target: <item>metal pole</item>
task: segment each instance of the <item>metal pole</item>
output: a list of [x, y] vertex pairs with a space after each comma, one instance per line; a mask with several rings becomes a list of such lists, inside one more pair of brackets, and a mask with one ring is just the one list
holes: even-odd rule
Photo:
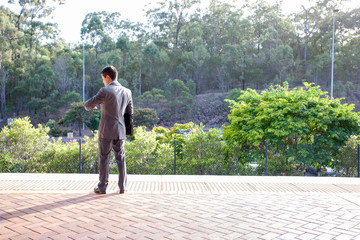
[[81, 145], [82, 140], [80, 137], [79, 142], [79, 172], [82, 173], [82, 160]]
[[358, 142], [358, 177], [360, 177], [360, 145]]
[[266, 140], [265, 158], [265, 176], [269, 175], [268, 174], [268, 165], [267, 167], [268, 163], [268, 143]]
[[333, 83], [334, 67], [334, 45], [335, 29], [335, 13], [339, 11], [338, 9], [334, 9], [333, 12], [333, 28], [332, 45], [332, 54], [331, 71], [331, 85], [330, 98], [333, 99]]
[[176, 139], [174, 139], [174, 175], [176, 175]]
[[[85, 43], [83, 43], [83, 102], [85, 102]], [[85, 130], [85, 123], [83, 123], [83, 130]]]

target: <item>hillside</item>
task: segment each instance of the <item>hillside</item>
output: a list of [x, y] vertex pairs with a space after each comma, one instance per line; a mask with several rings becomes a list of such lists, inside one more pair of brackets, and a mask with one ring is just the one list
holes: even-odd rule
[[[170, 128], [176, 123], [183, 123], [192, 122], [196, 124], [202, 123], [205, 127], [205, 129], [214, 128], [222, 128], [220, 126], [229, 124], [228, 115], [230, 112], [228, 105], [224, 100], [228, 98], [229, 93], [208, 93], [194, 96], [194, 107], [191, 113], [186, 116], [180, 119], [174, 119], [166, 121], [161, 120], [157, 125], [166, 127]], [[35, 126], [39, 123], [47, 123], [49, 118], [58, 121], [65, 112], [67, 110], [62, 108], [57, 114], [51, 114], [46, 117], [42, 116], [39, 116], [39, 114], [32, 114], [30, 117], [31, 121]], [[360, 111], [360, 92], [354, 91], [355, 92], [348, 93], [348, 97], [342, 101], [342, 103], [353, 104], [355, 105], [355, 111]], [[0, 119], [0, 126], [1, 128], [6, 124], [6, 120]], [[19, 115], [14, 117], [25, 117], [27, 114], [24, 113]], [[62, 130], [65, 128], [61, 128]]]
[[182, 119], [176, 119], [168, 121], [164, 121], [160, 120], [158, 124], [160, 126], [168, 127], [172, 127], [176, 123], [181, 123], [192, 122], [196, 124], [202, 123], [205, 127], [205, 129], [214, 128], [220, 128], [223, 124], [227, 124], [229, 123], [228, 119], [228, 115], [230, 112], [228, 108], [228, 104], [223, 100], [228, 97], [228, 93], [208, 93], [206, 94], [196, 95], [194, 99], [194, 109], [189, 115]]

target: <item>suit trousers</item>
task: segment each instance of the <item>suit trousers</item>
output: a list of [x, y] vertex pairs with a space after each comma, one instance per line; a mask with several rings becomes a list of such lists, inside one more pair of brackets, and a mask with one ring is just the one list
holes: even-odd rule
[[99, 154], [99, 181], [98, 185], [99, 189], [105, 190], [108, 184], [109, 178], [109, 166], [110, 154], [111, 150], [113, 150], [117, 165], [118, 173], [119, 174], [118, 183], [120, 190], [126, 190], [127, 178], [126, 168], [125, 155], [125, 140], [120, 139], [114, 140], [115, 139], [110, 139], [98, 138]]

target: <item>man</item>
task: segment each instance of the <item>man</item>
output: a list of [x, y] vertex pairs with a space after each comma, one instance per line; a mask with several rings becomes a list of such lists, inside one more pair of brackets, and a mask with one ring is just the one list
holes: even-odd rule
[[99, 137], [98, 141], [99, 149], [99, 181], [98, 185], [94, 190], [95, 193], [101, 194], [105, 194], [108, 183], [109, 173], [109, 161], [111, 149], [113, 149], [117, 165], [119, 177], [118, 184], [120, 190], [120, 194], [124, 193], [126, 189], [127, 178], [126, 169], [124, 143], [125, 145], [126, 132], [124, 118], [125, 112], [132, 114], [133, 112], [132, 95], [130, 90], [122, 86], [117, 80], [118, 73], [115, 67], [111, 66], [106, 66], [101, 73], [102, 79], [105, 87], [101, 88], [97, 94], [85, 102], [85, 109], [88, 111], [92, 109], [96, 109], [99, 104], [101, 105], [101, 115], [98, 133]]

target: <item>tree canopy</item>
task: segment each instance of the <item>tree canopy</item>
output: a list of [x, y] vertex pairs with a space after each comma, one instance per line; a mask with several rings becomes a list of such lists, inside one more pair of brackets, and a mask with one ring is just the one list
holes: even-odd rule
[[237, 100], [228, 100], [231, 106], [231, 113], [229, 117], [231, 124], [224, 129], [224, 140], [231, 142], [235, 142], [245, 149], [259, 150], [264, 153], [266, 141], [269, 145], [271, 150], [271, 155], [281, 154], [285, 159], [292, 158], [295, 162], [310, 165], [316, 163], [322, 166], [328, 165], [334, 158], [352, 135], [358, 135], [360, 132], [360, 121], [359, 114], [353, 111], [354, 105], [341, 104], [340, 99], [331, 100], [319, 87], [306, 83], [301, 87], [290, 90], [286, 81], [282, 86], [278, 85], [260, 93], [250, 89], [241, 92]]
[[[199, 8], [199, 1], [195, 0], [179, 1], [175, 0], [163, 1], [145, 7], [148, 23], [133, 22], [126, 19], [118, 12], [93, 12], [86, 15], [79, 30], [84, 41], [85, 79], [85, 99], [93, 96], [102, 85], [100, 70], [107, 65], [114, 65], [119, 71], [119, 77], [122, 83], [132, 90], [135, 104], [139, 103], [139, 107], [156, 109], [161, 122], [171, 122], [182, 121], [181, 117], [191, 115], [195, 95], [214, 92], [228, 92], [235, 88], [245, 89], [249, 88], [261, 90], [286, 81], [291, 88], [302, 85], [304, 81], [313, 83], [325, 92], [330, 90], [332, 27], [333, 8], [341, 7], [345, 0], [330, 0], [312, 1], [309, 6], [300, 8], [297, 12], [291, 15], [285, 15], [281, 10], [282, 1], [273, 2], [261, 0], [244, 1], [244, 4], [233, 5], [231, 1], [212, 0], [206, 8]], [[14, 113], [41, 114], [43, 121], [47, 120], [48, 113], [56, 113], [70, 96], [74, 96], [73, 91], [82, 95], [83, 67], [83, 44], [68, 44], [62, 40], [55, 24], [47, 22], [45, 17], [50, 16], [57, 4], [62, 4], [65, 0], [54, 0], [55, 5], [47, 1], [8, 1], [19, 6], [19, 12], [14, 12], [4, 6], [0, 6], [0, 52], [1, 110], [2, 118]], [[334, 74], [334, 97], [346, 97], [345, 101], [349, 103], [358, 103], [357, 95], [360, 90], [360, 38], [359, 23], [360, 9], [356, 8], [336, 13], [336, 28]], [[141, 96], [151, 96], [153, 89], [163, 91], [160, 103], [149, 101]]]

